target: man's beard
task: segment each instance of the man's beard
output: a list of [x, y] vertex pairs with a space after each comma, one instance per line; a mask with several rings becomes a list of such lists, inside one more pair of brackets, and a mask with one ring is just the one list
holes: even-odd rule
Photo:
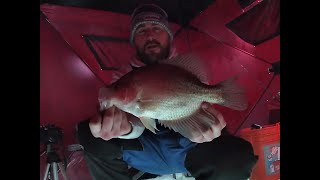
[[[169, 57], [170, 49], [170, 44], [166, 47], [161, 46], [161, 44], [155, 40], [151, 40], [153, 41], [146, 42], [143, 49], [137, 49], [137, 55], [143, 63], [148, 64], [146, 65], [155, 64], [157, 63], [161, 60], [166, 59]], [[145, 51], [145, 50], [148, 44], [153, 44], [159, 47], [161, 52], [157, 53], [146, 54]]]

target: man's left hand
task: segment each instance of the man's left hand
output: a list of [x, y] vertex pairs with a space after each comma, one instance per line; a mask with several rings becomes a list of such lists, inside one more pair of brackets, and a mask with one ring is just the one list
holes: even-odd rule
[[[202, 113], [201, 120], [204, 121], [214, 121], [214, 122], [209, 124], [211, 125], [204, 128], [201, 128], [201, 134], [196, 137], [188, 138], [192, 141], [198, 143], [209, 142], [218, 137], [221, 135], [221, 131], [226, 125], [226, 123], [221, 113], [219, 112], [215, 109], [213, 107], [210, 103], [204, 102], [203, 102], [201, 106], [201, 115]], [[203, 119], [203, 118], [207, 118], [208, 119]]]

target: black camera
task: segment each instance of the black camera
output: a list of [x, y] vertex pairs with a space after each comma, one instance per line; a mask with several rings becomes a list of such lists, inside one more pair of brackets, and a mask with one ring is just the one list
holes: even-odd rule
[[50, 144], [50, 143], [54, 144], [61, 143], [63, 138], [63, 136], [62, 129], [57, 127], [54, 125], [48, 125], [46, 126], [40, 126], [40, 143], [43, 144]]

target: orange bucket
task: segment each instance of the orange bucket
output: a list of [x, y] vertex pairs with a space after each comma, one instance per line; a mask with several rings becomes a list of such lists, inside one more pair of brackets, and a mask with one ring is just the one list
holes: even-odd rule
[[258, 129], [249, 128], [245, 128], [240, 131], [240, 136], [246, 140], [252, 143], [255, 154], [259, 156], [257, 163], [253, 169], [250, 180], [280, 180], [280, 122], [278, 123], [264, 126]]

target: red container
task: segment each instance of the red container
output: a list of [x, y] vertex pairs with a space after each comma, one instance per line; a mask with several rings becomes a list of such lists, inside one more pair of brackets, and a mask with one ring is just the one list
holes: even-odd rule
[[259, 129], [245, 128], [240, 131], [240, 136], [246, 140], [252, 143], [255, 154], [259, 156], [257, 163], [254, 168], [251, 175], [250, 180], [280, 180], [280, 122], [272, 125], [266, 125]]

